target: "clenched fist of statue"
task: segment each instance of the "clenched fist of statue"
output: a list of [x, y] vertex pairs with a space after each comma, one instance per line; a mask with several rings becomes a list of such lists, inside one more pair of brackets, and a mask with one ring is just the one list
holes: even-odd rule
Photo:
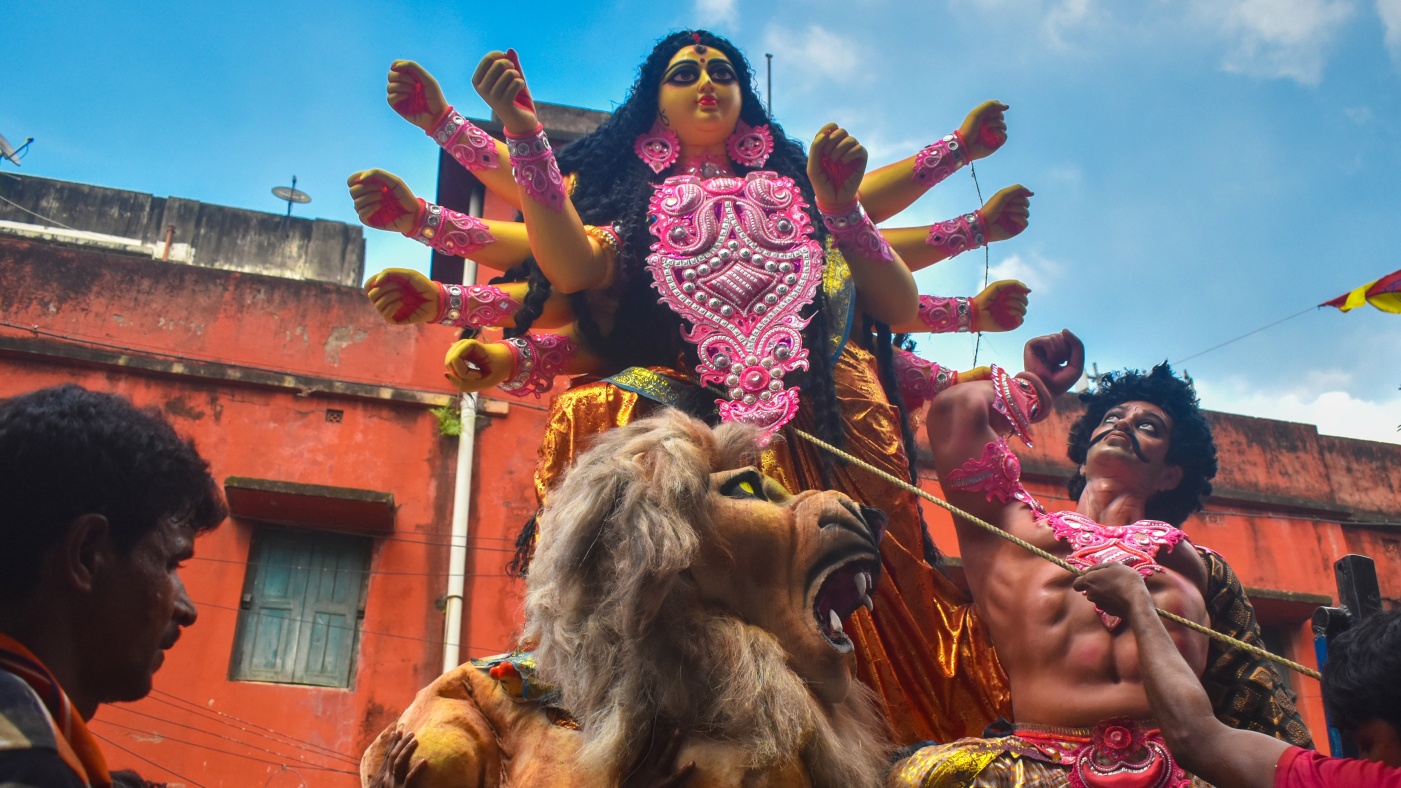
[[857, 193], [866, 168], [868, 156], [866, 149], [844, 129], [830, 122], [820, 130], [809, 150], [807, 170], [819, 208], [830, 211], [844, 209], [857, 199]]
[[392, 174], [380, 169], [372, 169], [351, 174], [348, 180], [349, 190], [355, 205], [355, 209], [362, 223], [376, 229], [396, 231], [409, 236], [417, 225], [420, 203], [404, 181]]
[[996, 151], [1007, 141], [1007, 127], [1003, 113], [1010, 107], [997, 101], [986, 101], [971, 111], [960, 126], [959, 133], [967, 147], [969, 160], [983, 159]]
[[429, 323], [441, 310], [440, 290], [436, 283], [419, 272], [410, 269], [390, 268], [372, 276], [365, 284], [365, 290], [376, 310], [389, 322], [395, 324]]
[[1025, 230], [1029, 222], [1029, 199], [1034, 193], [1022, 185], [1018, 184], [1003, 189], [994, 194], [984, 205], [981, 210], [986, 225], [989, 242], [1003, 241], [1013, 237]]
[[445, 377], [463, 393], [475, 393], [498, 385], [509, 378], [513, 370], [514, 358], [509, 347], [501, 343], [487, 342], [476, 339], [465, 339], [455, 343], [448, 351], [445, 360], [446, 371]]
[[1029, 289], [1025, 284], [1015, 280], [1004, 280], [989, 284], [981, 293], [974, 297], [975, 311], [973, 330], [981, 332], [997, 332], [1014, 330], [1022, 325], [1027, 310]]
[[427, 132], [442, 118], [448, 107], [445, 97], [437, 81], [419, 64], [406, 60], [397, 60], [392, 63], [388, 76], [387, 101], [400, 116]]

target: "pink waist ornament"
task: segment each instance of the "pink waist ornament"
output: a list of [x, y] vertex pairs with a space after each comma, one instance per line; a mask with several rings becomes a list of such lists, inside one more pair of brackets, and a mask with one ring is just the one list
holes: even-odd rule
[[1068, 767], [1067, 781], [1070, 788], [1189, 788], [1191, 780], [1173, 758], [1158, 728], [1148, 723], [1122, 718], [1103, 721], [1090, 731], [1025, 725], [1017, 727], [1014, 736], [1028, 743], [1039, 752], [1026, 754]]
[[766, 446], [781, 427], [795, 415], [799, 405], [799, 389], [785, 387], [783, 378], [793, 371], [808, 368], [808, 350], [803, 347], [802, 332], [808, 322], [799, 312], [812, 302], [823, 275], [823, 252], [814, 238], [805, 202], [794, 181], [771, 172], [751, 172], [742, 179], [725, 177], [703, 180], [692, 175], [670, 177], [657, 188], [650, 202], [651, 230], [656, 239], [647, 263], [662, 301], [689, 324], [682, 337], [696, 346], [700, 360], [697, 371], [701, 383], [723, 385], [729, 398], [717, 401], [722, 420], [751, 424], [763, 430], [761, 443]]

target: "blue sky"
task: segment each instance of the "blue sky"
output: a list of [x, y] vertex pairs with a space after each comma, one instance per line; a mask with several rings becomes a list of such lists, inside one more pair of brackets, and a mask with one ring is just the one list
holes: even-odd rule
[[[790, 134], [807, 139], [827, 120], [841, 122], [867, 144], [877, 165], [909, 154], [955, 127], [969, 108], [990, 97], [1009, 103], [1010, 143], [977, 168], [984, 194], [1018, 181], [1035, 190], [1030, 229], [991, 250], [992, 277], [1020, 277], [1034, 288], [1027, 325], [1014, 334], [985, 336], [979, 360], [1018, 365], [1025, 338], [1069, 326], [1085, 339], [1090, 360], [1102, 370], [1186, 357], [1401, 268], [1401, 226], [1394, 186], [1401, 181], [1401, 0], [942, 0], [938, 2], [697, 0], [693, 2], [534, 3], [526, 10], [469, 3], [307, 2], [275, 4], [33, 2], [9, 4], [0, 56], [0, 131], [12, 141], [37, 138], [21, 172], [270, 211], [283, 209], [268, 190], [293, 176], [315, 200], [298, 215], [356, 221], [343, 181], [351, 171], [377, 165], [401, 175], [421, 194], [433, 194], [437, 149], [383, 103], [384, 74], [393, 58], [417, 59], [439, 77], [450, 100], [471, 117], [487, 113], [468, 82], [477, 58], [492, 48], [516, 47], [538, 99], [605, 110], [622, 98], [651, 42], [672, 29], [704, 25], [734, 39], [762, 73], [763, 53], [774, 53], [774, 112]], [[1318, 424], [1327, 433], [1401, 442], [1401, 317], [1366, 309], [1314, 311], [1185, 363], [1209, 408]], [[979, 204], [965, 169], [891, 223], [925, 224]], [[922, 291], [950, 295], [976, 293], [984, 276], [981, 251], [920, 274]], [[422, 246], [370, 231], [367, 267], [428, 265]], [[972, 364], [971, 338], [943, 337], [922, 344], [922, 352], [954, 367]]]

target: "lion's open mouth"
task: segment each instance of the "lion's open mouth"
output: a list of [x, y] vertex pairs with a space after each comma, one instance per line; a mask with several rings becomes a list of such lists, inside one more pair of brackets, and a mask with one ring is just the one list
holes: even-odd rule
[[820, 580], [816, 593], [813, 598], [813, 614], [819, 630], [826, 640], [838, 651], [845, 654], [851, 652], [853, 644], [844, 631], [843, 622], [861, 606], [873, 609], [871, 597], [880, 574], [879, 558], [868, 554], [849, 557], [834, 564]]

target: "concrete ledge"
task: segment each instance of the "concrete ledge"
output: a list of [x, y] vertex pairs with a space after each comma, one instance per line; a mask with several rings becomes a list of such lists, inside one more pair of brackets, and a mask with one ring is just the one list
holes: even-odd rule
[[394, 527], [395, 505], [393, 495], [385, 492], [242, 477], [228, 477], [223, 485], [232, 517], [296, 526], [376, 533], [391, 533]]
[[449, 394], [388, 386], [379, 386], [311, 376], [296, 375], [272, 370], [215, 362], [130, 354], [114, 350], [74, 343], [26, 337], [0, 336], [0, 355], [37, 357], [73, 363], [127, 368], [155, 374], [211, 380], [230, 384], [289, 390], [300, 396], [325, 395], [357, 399], [394, 402], [429, 407], [439, 407], [454, 404], [458, 398]]

